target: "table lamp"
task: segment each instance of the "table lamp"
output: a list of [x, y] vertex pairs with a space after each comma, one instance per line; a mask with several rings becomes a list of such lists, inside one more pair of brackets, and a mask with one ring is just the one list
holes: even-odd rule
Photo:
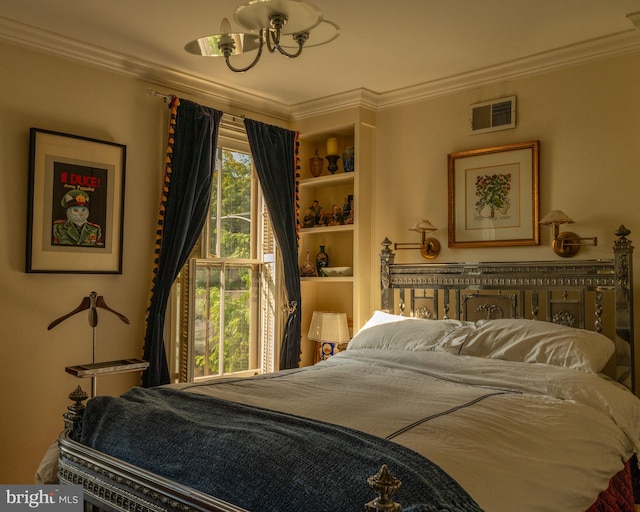
[[350, 339], [346, 313], [326, 312], [314, 311], [311, 322], [308, 335], [308, 339], [319, 342], [320, 361], [327, 359], [336, 353], [339, 344], [349, 341]]

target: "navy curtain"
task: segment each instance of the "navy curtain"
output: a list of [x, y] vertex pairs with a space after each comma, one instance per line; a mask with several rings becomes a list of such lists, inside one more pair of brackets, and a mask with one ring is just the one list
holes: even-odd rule
[[298, 267], [297, 196], [298, 163], [297, 150], [298, 143], [297, 133], [282, 128], [261, 123], [253, 120], [245, 119], [245, 125], [254, 162], [265, 200], [271, 219], [275, 235], [283, 258], [289, 313], [283, 337], [280, 355], [280, 370], [299, 367], [300, 355], [301, 321], [300, 312], [301, 306], [300, 279]]
[[143, 374], [142, 385], [146, 387], [168, 384], [170, 380], [163, 335], [166, 309], [172, 285], [192, 250], [202, 231], [210, 204], [212, 175], [214, 170], [218, 128], [222, 112], [174, 96], [170, 105], [171, 114], [165, 174], [156, 241], [156, 256], [150, 302], [147, 313], [144, 346], [144, 360], [149, 361], [150, 366]]

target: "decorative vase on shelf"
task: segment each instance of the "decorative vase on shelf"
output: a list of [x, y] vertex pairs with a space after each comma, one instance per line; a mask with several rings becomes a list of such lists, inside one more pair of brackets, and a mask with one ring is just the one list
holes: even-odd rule
[[336, 154], [328, 154], [326, 157], [329, 163], [328, 164], [328, 169], [331, 174], [335, 174], [338, 169], [338, 163], [337, 163], [340, 158], [340, 156]]
[[342, 155], [343, 167], [345, 173], [354, 171], [354, 147], [347, 147]]
[[308, 248], [307, 247], [306, 254], [306, 258], [304, 263], [301, 267], [301, 276], [304, 277], [312, 277], [316, 275], [316, 270], [312, 265], [310, 262], [310, 253]]
[[329, 266], [329, 257], [325, 250], [325, 246], [321, 244], [320, 250], [316, 256], [316, 268], [317, 274], [320, 278], [324, 276], [323, 269]]
[[316, 149], [315, 153], [309, 160], [309, 166], [310, 172], [313, 177], [317, 177], [320, 176], [323, 170], [324, 159], [319, 156], [317, 149]]

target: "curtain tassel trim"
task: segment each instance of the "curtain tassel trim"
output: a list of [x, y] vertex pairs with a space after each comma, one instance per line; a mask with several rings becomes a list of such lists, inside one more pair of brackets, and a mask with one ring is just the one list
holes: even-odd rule
[[299, 235], [300, 225], [299, 216], [300, 208], [299, 191], [300, 169], [299, 146], [300, 145], [299, 138], [299, 132], [295, 132], [294, 153], [295, 184], [295, 195], [294, 199], [295, 205], [296, 229], [296, 242], [299, 242]]
[[170, 111], [169, 130], [166, 153], [162, 192], [157, 223], [156, 237], [154, 247], [154, 261], [152, 271], [152, 285], [145, 321], [147, 324], [149, 316], [149, 312], [151, 305], [151, 300], [154, 295], [159, 267], [159, 259], [163, 240], [166, 203], [168, 198], [169, 184], [171, 180], [172, 168], [172, 158], [174, 145], [175, 141], [174, 137], [178, 106], [180, 105], [180, 99], [173, 95], [169, 107]]

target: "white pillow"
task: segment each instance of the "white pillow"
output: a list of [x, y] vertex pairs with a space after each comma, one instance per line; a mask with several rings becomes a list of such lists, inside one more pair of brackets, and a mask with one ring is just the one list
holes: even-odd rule
[[361, 330], [386, 323], [408, 320], [415, 320], [415, 317], [410, 317], [393, 314], [382, 311], [376, 310], [373, 314], [369, 320], [362, 326]]
[[449, 334], [453, 332], [463, 324], [456, 320], [443, 320], [419, 319], [408, 317], [401, 317], [384, 313], [380, 316], [377, 311], [370, 321], [365, 324], [349, 343], [347, 349], [384, 349], [417, 351], [432, 350]]
[[458, 331], [444, 340], [437, 348], [456, 354], [532, 363], [543, 363], [596, 373], [601, 371], [615, 351], [614, 342], [600, 333], [569, 327], [549, 322], [520, 319], [497, 319], [474, 323], [468, 322]]

